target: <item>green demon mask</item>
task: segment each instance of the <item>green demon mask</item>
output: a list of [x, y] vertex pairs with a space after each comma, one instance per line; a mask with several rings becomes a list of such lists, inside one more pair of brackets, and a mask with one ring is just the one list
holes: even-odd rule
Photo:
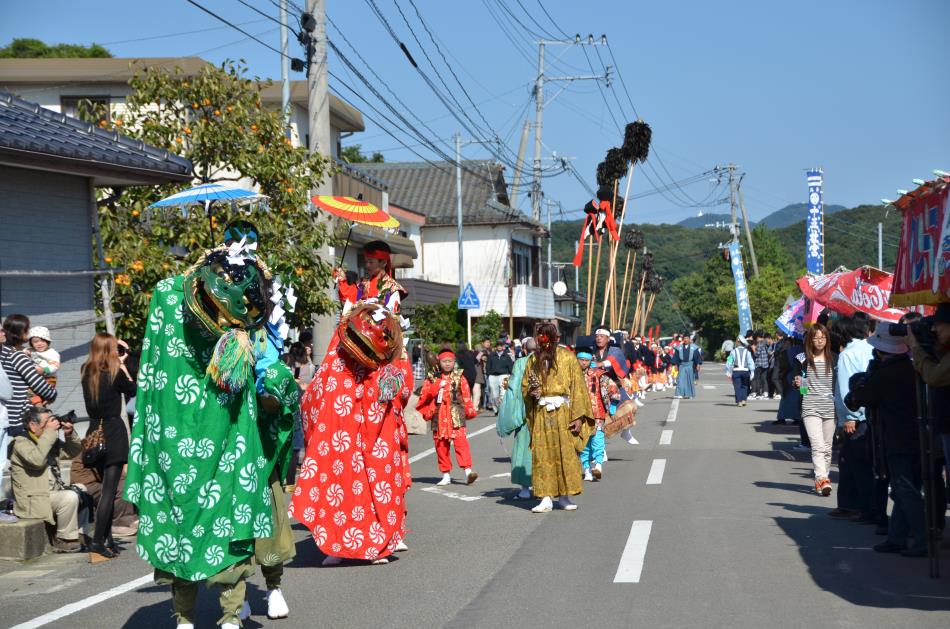
[[243, 264], [229, 259], [228, 250], [216, 250], [208, 254], [203, 262], [189, 270], [185, 277], [185, 305], [209, 330], [221, 334], [228, 330], [237, 328], [250, 331], [261, 327], [266, 321], [268, 314], [268, 278], [266, 270], [251, 258], [242, 258]]

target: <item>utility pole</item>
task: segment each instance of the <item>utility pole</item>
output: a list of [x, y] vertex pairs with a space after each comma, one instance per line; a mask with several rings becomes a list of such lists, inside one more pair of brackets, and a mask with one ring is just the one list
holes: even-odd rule
[[[307, 10], [313, 19], [313, 28], [311, 35], [313, 53], [308, 60], [308, 95], [309, 135], [308, 148], [311, 153], [319, 152], [328, 157], [332, 156], [332, 148], [330, 144], [330, 127], [326, 27], [325, 0], [307, 0]], [[331, 180], [325, 179], [315, 192], [319, 194], [332, 194]]]
[[[589, 75], [550, 77], [545, 76], [544, 64], [545, 60], [545, 45], [607, 45], [606, 35], [601, 35], [599, 41], [595, 41], [594, 36], [589, 34], [585, 43], [579, 34], [572, 40], [539, 40], [538, 72], [536, 78], [534, 91], [535, 105], [535, 133], [533, 171], [534, 179], [532, 187], [532, 217], [537, 222], [541, 222], [542, 195], [541, 176], [542, 126], [544, 102], [544, 82], [569, 82], [584, 80], [604, 80], [609, 87], [611, 66], [607, 66], [604, 75]], [[557, 96], [559, 91], [551, 100]]]
[[[329, 100], [326, 31], [325, 0], [307, 0], [306, 6], [307, 12], [301, 16], [301, 26], [304, 32], [302, 40], [306, 45], [307, 53], [306, 65], [308, 84], [308, 129], [306, 141], [310, 153], [321, 153], [328, 157], [332, 156], [332, 148], [330, 142]], [[318, 361], [322, 359], [336, 328], [337, 317], [330, 315], [313, 318], [314, 361]], [[310, 192], [319, 195], [332, 194], [332, 179], [325, 178]], [[323, 260], [333, 260], [335, 253], [329, 245], [324, 245], [319, 252]]]
[[530, 121], [526, 119], [523, 126], [516, 166], [512, 183], [512, 192], [510, 196], [510, 206], [516, 209], [520, 190], [525, 156], [530, 128]]
[[736, 197], [734, 183], [734, 173], [736, 169], [735, 165], [730, 163], [727, 167], [728, 173], [728, 183], [730, 198], [731, 217], [730, 230], [733, 242], [738, 242], [738, 231]]
[[758, 278], [759, 272], [755, 251], [747, 214], [745, 208], [741, 188], [741, 184], [745, 174], [743, 173], [740, 177], [737, 186], [737, 194], [739, 206], [742, 214], [745, 230], [748, 242], [750, 255], [752, 263], [754, 275]]
[[547, 265], [548, 269], [547, 278], [547, 287], [550, 289], [552, 285], [552, 242], [551, 231], [552, 227], [551, 214], [551, 208], [560, 204], [552, 200], [547, 200], [546, 204], [548, 209], [547, 218], [548, 241], [547, 246]]
[[542, 124], [544, 100], [544, 59], [545, 43], [542, 39], [539, 43], [539, 50], [538, 73], [535, 86], [535, 99], [536, 103], [535, 114], [535, 127], [534, 160], [533, 166], [534, 172], [534, 180], [532, 188], [532, 201], [533, 217], [535, 221], [540, 221], [541, 205], [541, 161], [542, 139]]
[[290, 111], [290, 62], [288, 36], [288, 25], [287, 0], [280, 0], [280, 10], [279, 14], [280, 22], [280, 49], [282, 54], [281, 59], [282, 99], [282, 114], [284, 118], [286, 137], [292, 139]]

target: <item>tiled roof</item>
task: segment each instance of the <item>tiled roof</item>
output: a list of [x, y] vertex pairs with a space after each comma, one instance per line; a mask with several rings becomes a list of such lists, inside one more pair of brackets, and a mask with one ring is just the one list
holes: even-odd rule
[[38, 158], [52, 162], [58, 161], [92, 170], [131, 173], [132, 177], [150, 181], [189, 181], [193, 178], [191, 161], [165, 150], [156, 148], [116, 132], [107, 131], [85, 122], [47, 110], [36, 104], [25, 101], [5, 92], [0, 92], [0, 155], [22, 157], [27, 161]]
[[[365, 171], [389, 184], [389, 197], [392, 203], [426, 215], [426, 226], [456, 225], [457, 208], [455, 167], [448, 162], [395, 162], [391, 163], [359, 163], [351, 166]], [[523, 224], [536, 225], [531, 219], [515, 208], [508, 207], [507, 187], [503, 175], [503, 166], [492, 161], [476, 160], [463, 160], [464, 168], [462, 172], [462, 198], [463, 220], [464, 224]]]

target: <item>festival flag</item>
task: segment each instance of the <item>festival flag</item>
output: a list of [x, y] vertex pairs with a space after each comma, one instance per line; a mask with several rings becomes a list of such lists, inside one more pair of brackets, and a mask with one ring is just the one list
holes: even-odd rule
[[729, 245], [730, 258], [734, 277], [737, 302], [739, 328], [739, 334], [744, 334], [753, 327], [752, 322], [752, 318], [748, 293], [748, 288], [745, 277], [739, 242], [736, 240]]
[[950, 176], [942, 176], [919, 187], [894, 203], [903, 213], [901, 233], [890, 303], [895, 306], [907, 306], [950, 302]]
[[806, 220], [806, 268], [807, 272], [820, 275], [824, 273], [823, 227], [823, 195], [822, 191], [823, 177], [823, 171], [819, 168], [807, 172], [808, 192], [808, 212]]

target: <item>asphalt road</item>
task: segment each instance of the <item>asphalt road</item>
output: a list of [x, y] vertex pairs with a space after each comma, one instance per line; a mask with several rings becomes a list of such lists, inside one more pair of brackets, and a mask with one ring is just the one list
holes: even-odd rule
[[[617, 438], [608, 442], [604, 480], [586, 484], [577, 512], [530, 513], [533, 502], [512, 501], [507, 448], [493, 432], [493, 417], [481, 416], [468, 424], [478, 481], [470, 487], [462, 483], [462, 470], [453, 471], [458, 482], [447, 488], [435, 488], [439, 476], [432, 453], [413, 462], [414, 484], [409, 495], [409, 551], [383, 567], [354, 563], [322, 568], [322, 557], [302, 527], [296, 526], [298, 556], [286, 569], [283, 588], [292, 613], [289, 620], [267, 620], [263, 581], [258, 574], [248, 588], [253, 615], [245, 627], [424, 628], [433, 627], [677, 627], [905, 627], [946, 629], [950, 624], [950, 550], [944, 550], [943, 579], [928, 579], [924, 560], [877, 554], [869, 548], [879, 540], [872, 528], [826, 517], [835, 501], [813, 493], [808, 455], [790, 450], [797, 440], [797, 429], [771, 426], [777, 402], [753, 402], [741, 409], [731, 404], [731, 387], [722, 376], [707, 376], [699, 384], [699, 399], [674, 402], [669, 392], [654, 394], [639, 412], [636, 435], [642, 444], [633, 448]], [[173, 627], [169, 591], [150, 583], [150, 568], [138, 559], [130, 540], [120, 559], [93, 567], [81, 555], [51, 556], [26, 564], [0, 563], [0, 625], [30, 627]], [[197, 627], [212, 627], [220, 616], [215, 593], [201, 591]], [[420, 456], [432, 446], [429, 435], [411, 437], [411, 455]]]

